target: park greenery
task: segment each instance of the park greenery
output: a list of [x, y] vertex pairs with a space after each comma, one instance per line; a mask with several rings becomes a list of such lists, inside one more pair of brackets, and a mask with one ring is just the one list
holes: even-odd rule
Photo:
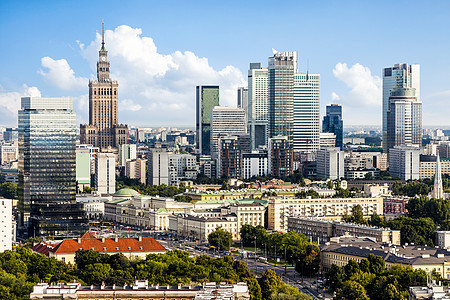
[[232, 235], [230, 232], [226, 231], [220, 227], [217, 227], [215, 231], [210, 233], [208, 236], [208, 241], [210, 245], [215, 247], [223, 251], [229, 251], [232, 243]]
[[[133, 189], [137, 191], [143, 195], [157, 196], [158, 195], [162, 197], [174, 197], [183, 193], [189, 190], [181, 184], [180, 187], [173, 186], [169, 186], [165, 184], [157, 185], [147, 185], [140, 182], [139, 179], [131, 179], [123, 176], [117, 178], [116, 183], [116, 190], [121, 190], [119, 189], [126, 188]], [[179, 197], [177, 201], [182, 201], [187, 202], [191, 201], [191, 197]]]
[[5, 183], [0, 183], [0, 196], [9, 199], [17, 199], [17, 186], [15, 183], [11, 182], [3, 182]]
[[161, 254], [150, 254], [144, 259], [130, 259], [120, 253], [112, 255], [105, 254], [89, 250], [77, 250], [75, 258], [76, 263], [73, 265], [35, 253], [26, 247], [19, 247], [16, 252], [6, 251], [0, 254], [0, 299], [10, 300], [19, 299], [28, 299], [33, 286], [40, 282], [54, 283], [59, 282], [79, 282], [84, 285], [99, 285], [103, 282], [107, 285], [115, 285], [133, 284], [136, 279], [140, 280], [146, 279], [151, 284], [169, 285], [186, 284], [199, 284], [210, 281], [231, 283], [244, 282], [248, 284], [252, 300], [271, 299], [279, 299], [287, 295], [289, 299], [310, 299], [282, 282], [279, 277], [268, 271], [258, 280], [245, 263], [228, 256], [220, 258], [214, 258], [204, 255], [193, 258], [186, 252], [176, 250]]
[[326, 283], [332, 291], [336, 292], [335, 299], [344, 300], [368, 299], [379, 300], [407, 300], [409, 295], [408, 290], [410, 286], [424, 286], [427, 282], [427, 275], [424, 270], [414, 270], [410, 267], [394, 266], [387, 269], [384, 261], [381, 257], [370, 254], [367, 259], [362, 259], [359, 263], [351, 259], [345, 266], [341, 267], [333, 264], [326, 274]]
[[319, 269], [320, 259], [320, 249], [316, 243], [310, 243], [307, 237], [306, 238], [303, 234], [292, 231], [284, 234], [278, 233], [280, 232], [269, 233], [261, 226], [242, 225], [240, 232], [243, 246], [248, 247], [256, 246], [260, 249], [264, 249], [265, 254], [270, 253], [274, 257], [285, 257], [287, 262], [295, 267], [295, 270], [299, 273], [306, 275], [312, 275], [317, 273]]

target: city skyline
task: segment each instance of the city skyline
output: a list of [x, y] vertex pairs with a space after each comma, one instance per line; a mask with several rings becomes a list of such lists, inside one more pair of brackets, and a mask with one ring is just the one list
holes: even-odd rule
[[[421, 96], [424, 125], [450, 125], [446, 120], [446, 101], [450, 95], [450, 90], [446, 81], [450, 72], [447, 56], [449, 43], [440, 37], [444, 35], [449, 22], [444, 16], [450, 5], [442, 1], [421, 4], [401, 1], [395, 3], [381, 2], [373, 4], [348, 1], [341, 3], [326, 1], [319, 5], [305, 2], [291, 3], [290, 12], [271, 12], [269, 2], [259, 2], [219, 4], [213, 6], [199, 5], [136, 2], [133, 8], [116, 1], [84, 4], [91, 8], [86, 11], [83, 1], [62, 3], [48, 1], [37, 3], [0, 3], [2, 55], [0, 59], [0, 117], [2, 126], [16, 126], [20, 97], [29, 95], [51, 97], [70, 96], [74, 98], [79, 123], [88, 123], [88, 80], [95, 77], [95, 65], [101, 42], [101, 18], [105, 19], [105, 37], [113, 67], [111, 76], [121, 81], [121, 92], [119, 96], [119, 110], [121, 122], [139, 126], [173, 125], [195, 127], [195, 85], [220, 84], [221, 105], [237, 106], [237, 87], [246, 86], [248, 63], [261, 61], [264, 68], [273, 48], [279, 51], [299, 51], [299, 72], [309, 72], [321, 75], [321, 119], [328, 104], [335, 103], [342, 105], [346, 125], [381, 125], [381, 88], [382, 69], [400, 63], [421, 64]], [[410, 23], [400, 36], [392, 27], [394, 20], [403, 16], [422, 21]], [[281, 32], [270, 27], [278, 22], [286, 24]], [[110, 11], [102, 9], [106, 3], [116, 9]], [[227, 17], [226, 24], [214, 20]], [[272, 22], [260, 22], [270, 16]], [[82, 17], [85, 22], [77, 22]]]

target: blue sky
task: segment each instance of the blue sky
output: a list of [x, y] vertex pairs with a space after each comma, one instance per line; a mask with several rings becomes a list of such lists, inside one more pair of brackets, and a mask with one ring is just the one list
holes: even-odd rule
[[15, 125], [21, 95], [73, 96], [79, 122], [87, 122], [87, 81], [95, 76], [95, 63], [100, 45], [101, 19], [105, 20], [107, 49], [110, 57], [112, 77], [119, 80], [119, 121], [137, 126], [180, 125], [194, 126], [194, 88], [196, 84], [221, 84], [221, 104], [232, 105], [236, 102], [236, 87], [245, 84], [249, 62], [262, 62], [265, 67], [274, 47], [277, 51], [299, 51], [299, 71], [305, 71], [308, 60], [310, 73], [321, 73], [321, 104], [323, 113], [325, 105], [335, 102], [343, 105], [345, 124], [381, 125], [381, 69], [396, 63], [421, 63], [421, 93], [424, 125], [438, 125], [449, 126], [450, 101], [450, 34], [450, 1], [282, 1], [148, 1], [10, 1], [0, 0], [0, 125]]

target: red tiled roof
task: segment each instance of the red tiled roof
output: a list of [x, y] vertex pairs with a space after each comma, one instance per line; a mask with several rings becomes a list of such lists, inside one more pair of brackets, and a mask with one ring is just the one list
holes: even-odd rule
[[56, 253], [75, 253], [78, 249], [91, 250], [106, 253], [133, 252], [161, 252], [166, 250], [161, 244], [151, 237], [142, 237], [141, 241], [137, 238], [117, 238], [117, 243], [115, 238], [108, 238], [102, 239], [92, 238], [66, 239], [50, 251]]
[[80, 236], [80, 238], [85, 239], [95, 239], [96, 237], [95, 235], [90, 232], [85, 232], [84, 234]]
[[39, 243], [35, 245], [31, 248], [33, 251], [38, 253], [44, 255], [48, 256], [49, 251], [50, 251], [57, 245], [52, 245], [42, 241], [42, 242]]

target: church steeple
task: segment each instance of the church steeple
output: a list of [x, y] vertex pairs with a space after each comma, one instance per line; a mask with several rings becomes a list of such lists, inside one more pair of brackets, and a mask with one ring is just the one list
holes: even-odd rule
[[433, 191], [432, 196], [437, 199], [443, 199], [444, 197], [443, 191], [443, 187], [441, 173], [440, 159], [439, 155], [437, 155], [436, 162], [436, 166], [434, 182], [434, 187]]

